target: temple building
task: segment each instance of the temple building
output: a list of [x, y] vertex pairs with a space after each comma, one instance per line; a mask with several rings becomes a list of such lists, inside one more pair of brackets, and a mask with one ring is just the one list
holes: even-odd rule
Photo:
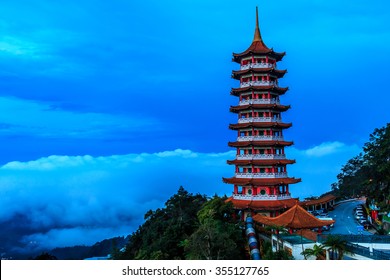
[[288, 110], [290, 106], [281, 104], [280, 97], [287, 93], [288, 87], [279, 87], [279, 79], [283, 77], [287, 71], [278, 69], [276, 64], [284, 58], [285, 53], [276, 52], [265, 45], [261, 36], [258, 18], [258, 12], [256, 7], [256, 24], [254, 38], [248, 49], [241, 53], [233, 53], [233, 61], [240, 65], [239, 70], [232, 71], [232, 77], [240, 82], [239, 87], [232, 89], [230, 94], [238, 98], [238, 105], [230, 107], [230, 111], [237, 114], [237, 123], [230, 124], [229, 128], [237, 133], [236, 140], [227, 144], [231, 147], [236, 148], [236, 158], [228, 161], [228, 164], [235, 166], [235, 175], [230, 178], [223, 178], [224, 183], [233, 184], [233, 194], [229, 199], [237, 210], [242, 210], [241, 214], [252, 212], [252, 214], [259, 213], [272, 217], [278, 216], [283, 212], [295, 205], [297, 200], [291, 197], [289, 185], [300, 182], [300, 178], [288, 177], [287, 166], [296, 162], [286, 157], [285, 146], [291, 146], [293, 142], [284, 140], [284, 130], [293, 125], [283, 121], [282, 113]]

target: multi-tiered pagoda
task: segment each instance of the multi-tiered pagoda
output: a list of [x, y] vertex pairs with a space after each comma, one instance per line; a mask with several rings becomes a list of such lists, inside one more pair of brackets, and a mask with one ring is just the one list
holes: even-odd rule
[[235, 176], [231, 178], [223, 178], [224, 183], [234, 184], [233, 196], [228, 200], [233, 202], [235, 208], [265, 214], [272, 217], [276, 216], [296, 204], [296, 199], [291, 198], [289, 185], [300, 182], [300, 179], [289, 177], [287, 171], [287, 165], [295, 162], [295, 160], [287, 159], [284, 148], [293, 144], [293, 142], [284, 140], [284, 130], [293, 125], [282, 121], [282, 113], [288, 110], [290, 106], [280, 104], [280, 98], [289, 88], [279, 87], [278, 80], [284, 76], [287, 70], [277, 70], [277, 62], [281, 61], [285, 53], [279, 53], [267, 47], [262, 40], [258, 20], [258, 12], [256, 7], [256, 27], [253, 42], [247, 50], [241, 53], [233, 53], [233, 61], [240, 64], [240, 69], [232, 72], [232, 77], [240, 81], [240, 87], [231, 89], [231, 94], [239, 98], [238, 106], [231, 106], [230, 111], [238, 115], [238, 121], [234, 124], [230, 124], [229, 128], [237, 132], [237, 139], [233, 142], [229, 142], [229, 146], [237, 149], [236, 158], [227, 162], [235, 167]]

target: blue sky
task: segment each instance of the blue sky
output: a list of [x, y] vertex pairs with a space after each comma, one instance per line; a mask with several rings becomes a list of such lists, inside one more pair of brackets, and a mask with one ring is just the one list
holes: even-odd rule
[[[302, 177], [302, 182], [291, 188], [292, 194], [301, 198], [326, 192], [343, 164], [358, 153], [374, 128], [385, 126], [390, 118], [387, 66], [390, 62], [390, 46], [389, 5], [385, 0], [371, 1], [245, 1], [245, 5], [232, 1], [90, 1], [6, 0], [0, 2], [2, 13], [0, 23], [0, 191], [2, 197], [0, 223], [11, 221], [15, 215], [22, 213], [36, 213], [26, 216], [31, 226], [41, 219], [44, 224], [22, 237], [24, 241], [39, 240], [41, 245], [53, 239], [60, 245], [92, 241], [131, 231], [140, 222], [145, 211], [159, 206], [182, 185], [192, 192], [230, 194], [231, 187], [222, 183], [221, 176], [230, 177], [235, 169], [224, 162], [235, 154], [226, 144], [236, 137], [227, 124], [235, 122], [235, 115], [229, 112], [229, 106], [238, 103], [229, 90], [239, 84], [229, 76], [238, 66], [231, 62], [232, 52], [242, 52], [250, 45], [254, 33], [255, 6], [259, 6], [260, 25], [264, 43], [280, 52], [288, 52], [278, 67], [289, 71], [279, 84], [291, 88], [281, 101], [293, 107], [283, 115], [284, 120], [293, 122], [293, 127], [286, 131], [285, 138], [296, 143], [286, 154], [298, 162], [288, 169], [290, 176]], [[71, 218], [75, 213], [84, 213], [93, 223], [85, 226], [85, 219]], [[96, 218], [103, 212], [108, 217]]]

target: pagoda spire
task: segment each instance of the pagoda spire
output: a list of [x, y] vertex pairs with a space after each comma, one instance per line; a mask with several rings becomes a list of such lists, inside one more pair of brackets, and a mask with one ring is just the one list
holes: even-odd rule
[[264, 42], [262, 40], [262, 39], [259, 26], [258, 12], [258, 8], [256, 5], [256, 24], [254, 36], [253, 42], [259, 41], [263, 43], [264, 44]]

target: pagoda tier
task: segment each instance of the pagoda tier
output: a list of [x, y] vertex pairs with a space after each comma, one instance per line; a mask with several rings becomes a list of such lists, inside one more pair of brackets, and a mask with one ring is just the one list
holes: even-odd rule
[[223, 178], [223, 182], [234, 185], [234, 191], [230, 199], [236, 209], [247, 209], [267, 211], [270, 216], [280, 215], [280, 211], [275, 212], [275, 210], [287, 209], [295, 204], [296, 200], [291, 198], [288, 185], [300, 182], [300, 179], [288, 176], [287, 165], [296, 163], [295, 161], [286, 157], [284, 148], [294, 143], [284, 140], [283, 131], [293, 125], [282, 121], [282, 113], [290, 109], [289, 105], [280, 105], [280, 96], [286, 93], [288, 88], [279, 87], [279, 79], [284, 77], [288, 70], [277, 70], [277, 62], [281, 60], [285, 53], [278, 53], [267, 47], [262, 40], [258, 23], [258, 15], [256, 7], [256, 25], [254, 38], [250, 47], [242, 53], [233, 53], [233, 61], [240, 64], [240, 69], [232, 72], [232, 78], [240, 81], [240, 87], [231, 89], [231, 95], [239, 97], [238, 105], [230, 106], [230, 111], [237, 114], [237, 123], [230, 124], [229, 129], [237, 131], [237, 138], [235, 142], [229, 142], [229, 146], [236, 148], [236, 158], [226, 162], [235, 166], [234, 178]]
[[286, 70], [277, 70], [273, 68], [248, 68], [248, 69], [232, 71], [232, 78], [240, 80], [239, 79], [243, 76], [251, 76], [258, 77], [260, 77], [254, 74], [256, 74], [267, 75], [279, 78], [282, 78], [285, 74], [288, 71]]
[[[293, 145], [293, 142], [291, 141], [284, 141], [280, 139], [280, 140], [269, 141], [267, 140], [263, 141], [259, 141], [253, 140], [255, 141], [241, 141], [239, 140], [235, 142], [228, 142], [228, 146], [231, 147], [243, 147], [262, 146], [289, 146]], [[246, 138], [249, 140], [252, 138], [252, 139], [260, 137], [261, 136], [247, 136]], [[244, 137], [238, 137], [243, 139], [244, 139]], [[270, 136], [270, 140], [271, 138], [273, 136]]]
[[[270, 57], [274, 58], [276, 62], [281, 61], [283, 57], [285, 54], [285, 52], [281, 53], [279, 53], [267, 48], [262, 41], [258, 41], [256, 42], [254, 41], [248, 49], [241, 53], [233, 53], [233, 56], [232, 61], [240, 63], [239, 62], [243, 59], [249, 57], [247, 56], [251, 56], [256, 57], [253, 55], [268, 55], [268, 57]], [[252, 62], [255, 63], [257, 62]]]
[[292, 198], [281, 200], [242, 200], [237, 197], [231, 197], [225, 201], [230, 202], [232, 202], [235, 208], [238, 209], [252, 210], [259, 211], [275, 211], [288, 209], [292, 207], [296, 204], [297, 200], [297, 199]]
[[[230, 165], [235, 165], [239, 166], [252, 165], [264, 166], [275, 165], [279, 165], [294, 164], [296, 160], [282, 159], [252, 159], [254, 160], [246, 159], [242, 160], [240, 159], [237, 159], [233, 160], [229, 160], [226, 162]], [[269, 154], [271, 155], [264, 155], [266, 156], [270, 156], [267, 158], [271, 158], [273, 157], [277, 158], [279, 156], [283, 156], [281, 155], [275, 155]], [[258, 155], [254, 154], [256, 155], [249, 155], [255, 158], [259, 156], [265, 156], [263, 155]]]
[[[301, 182], [301, 178], [297, 178], [281, 177], [282, 176], [288, 176], [286, 175], [280, 175], [280, 178], [264, 178], [267, 176], [276, 176], [275, 177], [279, 176], [278, 174], [274, 175], [270, 174], [272, 175], [266, 175], [266, 176], [260, 175], [259, 174], [259, 178], [241, 178], [235, 177], [227, 178], [223, 178], [223, 183], [233, 184], [241, 186], [277, 186], [296, 183]], [[250, 193], [247, 198], [251, 197]], [[255, 173], [254, 176], [258, 176]], [[255, 197], [252, 199], [256, 199]], [[235, 194], [237, 193], [232, 193]]]
[[269, 84], [266, 84], [262, 85], [258, 83], [254, 83], [250, 84], [245, 86], [246, 87], [232, 88], [230, 94], [234, 96], [239, 96], [242, 94], [249, 93], [257, 91], [266, 92], [271, 92], [280, 95], [285, 94], [287, 90], [288, 92], [288, 87], [284, 87], [284, 88], [277, 86]]
[[242, 123], [234, 124], [230, 124], [229, 127], [230, 129], [234, 130], [246, 128], [288, 128], [292, 126], [292, 123], [283, 123], [275, 121], [273, 123], [272, 121], [266, 122], [261, 122], [261, 120], [259, 119], [264, 119], [266, 118], [258, 118], [254, 117], [256, 118], [241, 119], [239, 119], [243, 121]]
[[281, 105], [274, 103], [276, 104], [251, 104], [245, 105], [231, 106], [230, 108], [230, 112], [239, 113], [240, 111], [247, 110], [266, 109], [270, 109], [275, 110], [279, 112], [284, 112], [288, 110], [292, 106], [288, 105]]

